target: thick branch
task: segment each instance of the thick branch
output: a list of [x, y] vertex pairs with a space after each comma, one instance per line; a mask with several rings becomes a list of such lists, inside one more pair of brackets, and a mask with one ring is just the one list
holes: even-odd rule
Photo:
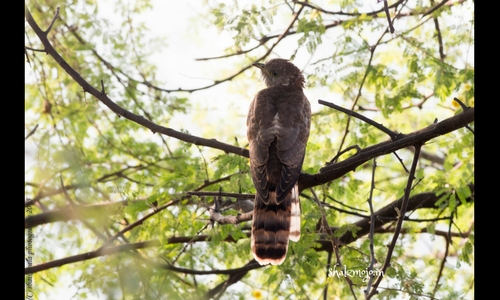
[[211, 290], [206, 293], [204, 297], [206, 299], [212, 299], [215, 297], [219, 298], [225, 291], [229, 286], [239, 281], [251, 270], [263, 267], [253, 259], [237, 272], [233, 272], [226, 281], [221, 283]]
[[94, 258], [102, 256], [114, 254], [127, 251], [134, 250], [151, 247], [156, 247], [160, 246], [160, 242], [157, 240], [151, 240], [149, 241], [142, 242], [131, 244], [127, 244], [116, 246], [112, 246], [85, 253], [72, 256], [61, 259], [55, 260], [30, 267], [25, 268], [25, 274], [29, 274], [34, 273], [56, 267], [59, 267], [68, 264], [83, 261]]
[[[419, 142], [424, 142], [437, 136], [445, 134], [465, 126], [469, 123], [474, 121], [474, 108], [471, 108], [463, 113], [436, 124], [434, 124], [424, 129], [405, 136], [393, 142], [385, 142], [362, 150], [355, 156], [342, 162], [330, 165], [322, 169], [320, 173], [312, 175], [308, 174], [301, 174], [299, 181], [299, 186], [301, 190], [328, 182], [337, 178], [350, 171], [355, 170], [358, 166], [375, 157], [392, 152]], [[116, 113], [151, 130], [186, 142], [222, 150], [228, 153], [232, 153], [248, 157], [248, 149], [242, 148], [216, 141], [215, 139], [207, 139], [182, 133], [178, 131], [158, 125], [142, 117], [124, 109], [112, 101], [103, 93], [94, 88], [86, 81], [72, 68], [67, 63], [54, 49], [46, 37], [44, 33], [38, 26], [31, 16], [30, 12], [26, 8], [26, 18], [28, 22], [42, 42], [47, 53], [52, 56], [67, 73], [86, 91], [94, 96]]]
[[248, 150], [243, 148], [238, 147], [220, 142], [214, 139], [207, 139], [187, 134], [168, 128], [161, 126], [146, 119], [142, 116], [137, 115], [121, 107], [111, 100], [105, 93], [98, 90], [91, 85], [75, 70], [66, 62], [52, 46], [45, 34], [34, 20], [28, 9], [26, 7], [26, 20], [40, 40], [44, 46], [46, 53], [53, 57], [54, 59], [65, 71], [69, 75], [82, 87], [84, 91], [89, 93], [95, 97], [119, 116], [121, 116], [149, 129], [154, 133], [156, 132], [193, 144], [206, 146], [225, 151], [227, 153], [232, 153], [248, 157]]
[[[376, 231], [384, 225], [396, 221], [398, 217], [398, 211], [401, 211], [402, 207], [403, 197], [391, 203], [374, 213], [375, 224], [374, 225]], [[430, 193], [423, 193], [412, 196], [409, 200], [406, 211], [408, 212], [418, 210], [416, 209], [430, 208], [437, 209], [436, 203], [443, 195], [438, 195], [428, 192]], [[340, 237], [339, 240], [343, 245], [349, 244], [363, 236], [368, 234], [370, 230], [370, 218], [364, 218], [352, 224], [359, 229], [354, 236], [351, 232], [347, 232]], [[317, 250], [332, 251], [330, 242], [329, 240], [325, 242], [321, 242], [322, 246]], [[474, 202], [474, 186], [472, 183], [469, 187], [471, 191], [471, 196], [465, 200], [468, 202]], [[457, 205], [462, 204], [459, 201]]]
[[[375, 212], [373, 216], [374, 222], [374, 231], [378, 233], [389, 232], [382, 227], [385, 225], [391, 223], [397, 220], [398, 216], [398, 212], [401, 212], [402, 208], [403, 197], [387, 205]], [[442, 197], [448, 194], [437, 194], [430, 192], [413, 195], [409, 199], [406, 210], [408, 212], [420, 209], [435, 209], [439, 208], [436, 204]], [[354, 236], [351, 232], [347, 232], [338, 239], [341, 245], [347, 245], [366, 235], [370, 232], [371, 218], [367, 216], [352, 224], [352, 225], [358, 229]], [[191, 242], [210, 241], [210, 236], [206, 235], [200, 235], [193, 237], [173, 237], [168, 239], [168, 243], [180, 243]], [[332, 244], [330, 239], [322, 239], [317, 241], [321, 246], [315, 250], [333, 252]], [[472, 195], [466, 199], [466, 202], [474, 202], [474, 183], [469, 186]], [[238, 241], [230, 235], [224, 240], [228, 242], [235, 242]], [[332, 227], [334, 233], [338, 228]], [[456, 204], [461, 206], [461, 201]], [[231, 222], [227, 222], [224, 224], [231, 224]], [[246, 236], [250, 236], [249, 232]]]
[[185, 274], [202, 275], [223, 274], [228, 275], [232, 275], [237, 274], [243, 271], [248, 271], [260, 267], [260, 265], [254, 260], [252, 260], [244, 266], [239, 268], [233, 269], [226, 269], [202, 270], [198, 270], [176, 267], [170, 264], [154, 263], [155, 268], [161, 268]]
[[[33, 273], [56, 267], [97, 257], [132, 250], [149, 247], [156, 247], [160, 245], [159, 241], [153, 239], [152, 241], [116, 246], [110, 246], [90, 252], [52, 261], [31, 267], [25, 269], [25, 274]], [[381, 226], [395, 221], [398, 215], [396, 208], [401, 209], [402, 198], [379, 210], [374, 214], [375, 224], [375, 232], [388, 232]], [[437, 208], [436, 203], [441, 197], [433, 193], [423, 193], [412, 196], [408, 201], [407, 211], [412, 211], [425, 208]], [[365, 218], [353, 223], [359, 229], [354, 236], [350, 231], [338, 238], [342, 245], [347, 245], [369, 233], [370, 227], [370, 218]], [[207, 235], [201, 235], [193, 237], [172, 237], [167, 240], [169, 244], [193, 242], [210, 241], [211, 237]], [[321, 239], [316, 241], [321, 246], [314, 249], [317, 251], [333, 251], [331, 239]], [[208, 271], [199, 275], [208, 274], [237, 274], [228, 270]], [[185, 270], [161, 264], [157, 267], [165, 268], [180, 272], [190, 272]], [[466, 201], [470, 202], [474, 201], [474, 185], [470, 185], [471, 195]], [[238, 241], [229, 235], [224, 241], [234, 242]], [[255, 268], [247, 266], [240, 268], [241, 271], [250, 270]], [[334, 232], [337, 228], [332, 228]], [[462, 204], [459, 201], [457, 205]]]
[[400, 149], [420, 143], [424, 144], [428, 141], [434, 138], [454, 131], [465, 126], [474, 121], [474, 107], [472, 107], [459, 114], [409, 134], [402, 134], [396, 140], [383, 142], [363, 149], [358, 152], [353, 156], [341, 162], [328, 165], [322, 168], [318, 174], [308, 174], [302, 173], [299, 179], [299, 190], [303, 190], [307, 188], [323, 184], [339, 178], [350, 171], [354, 171], [360, 165], [376, 157], [393, 152]]
[[105, 214], [106, 215], [113, 215], [115, 211], [122, 206], [126, 206], [128, 203], [128, 201], [120, 201], [118, 202], [102, 203], [98, 204], [88, 205], [82, 205], [74, 207], [72, 206], [67, 206], [60, 209], [56, 209], [30, 216], [25, 218], [25, 229], [32, 228], [44, 224], [62, 221], [67, 221], [76, 219], [80, 216], [87, 216], [91, 218]]

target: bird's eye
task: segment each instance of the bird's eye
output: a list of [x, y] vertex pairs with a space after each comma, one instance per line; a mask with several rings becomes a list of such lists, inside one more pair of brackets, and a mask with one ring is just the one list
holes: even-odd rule
[[273, 76], [276, 76], [277, 74], [277, 72], [275, 71], [273, 71], [271, 72]]

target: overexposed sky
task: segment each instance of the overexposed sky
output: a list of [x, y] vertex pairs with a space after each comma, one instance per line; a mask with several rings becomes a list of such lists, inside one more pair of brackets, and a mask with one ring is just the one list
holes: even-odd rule
[[[198, 17], [206, 12], [203, 1], [195, 0], [182, 0], [176, 1], [152, 0], [153, 8], [141, 17], [151, 31], [151, 37], [164, 38], [167, 45], [150, 58], [158, 67], [157, 79], [165, 82], [164, 88], [171, 89], [180, 88], [189, 89], [211, 84], [214, 80], [218, 80], [237, 72], [243, 65], [244, 60], [243, 56], [227, 59], [198, 62], [196, 58], [219, 56], [233, 43], [231, 32], [219, 31], [206, 20]], [[206, 138], [213, 138], [226, 143], [233, 143], [236, 136], [239, 140], [240, 146], [244, 146], [246, 142], [246, 112], [254, 94], [265, 86], [257, 69], [249, 69], [242, 76], [213, 88], [187, 95], [193, 108], [184, 116], [177, 116], [168, 124], [160, 124], [176, 130], [187, 130], [194, 135]], [[327, 87], [305, 90], [313, 108], [313, 112], [319, 110], [318, 99], [330, 101], [340, 105], [342, 99], [334, 97]], [[113, 0], [98, 0], [99, 12], [104, 18], [113, 21], [114, 17]], [[287, 57], [295, 47], [294, 39], [285, 40], [270, 57]], [[25, 170], [32, 165], [35, 149], [31, 139], [26, 140]], [[301, 69], [306, 66], [311, 57], [304, 49], [298, 52], [294, 63]], [[72, 291], [59, 290], [57, 294], [52, 295], [52, 299], [67, 299], [67, 295], [72, 295]], [[278, 33], [285, 28], [289, 20], [283, 22], [275, 21], [273, 29]], [[335, 46], [335, 36], [330, 33], [323, 37], [324, 42]], [[435, 243], [422, 234], [423, 243], [427, 245]], [[370, 0], [370, 5], [375, 8], [381, 7], [382, 3]], [[68, 278], [61, 278], [61, 281], [70, 285], [72, 281]], [[242, 8], [248, 1], [238, 1]], [[469, 57], [473, 59], [473, 46], [470, 50]], [[424, 248], [423, 253], [431, 253], [431, 249]], [[26, 72], [29, 76], [30, 68], [26, 63]], [[373, 38], [378, 38], [380, 33], [373, 33]], [[100, 53], [103, 57], [107, 58], [107, 53]], [[474, 64], [469, 59], [468, 63]]]
[[[186, 89], [199, 87], [212, 84], [214, 80], [221, 80], [237, 72], [249, 62], [243, 55], [225, 59], [202, 61], [196, 61], [197, 58], [221, 56], [226, 48], [230, 47], [233, 43], [231, 32], [219, 30], [204, 16], [209, 9], [197, 0], [179, 1], [152, 0], [154, 9], [144, 14], [140, 21], [144, 21], [151, 30], [151, 37], [164, 39], [167, 45], [151, 57], [158, 70], [157, 79], [167, 82], [163, 88], [172, 89], [182, 88]], [[176, 130], [187, 129], [191, 134], [208, 138], [214, 138], [232, 144], [234, 136], [246, 140], [246, 116], [249, 104], [257, 91], [265, 87], [258, 69], [252, 67], [243, 74], [232, 80], [209, 89], [188, 94], [189, 100], [193, 108], [187, 116], [176, 116], [168, 126]], [[270, 57], [289, 57], [296, 46], [295, 38], [283, 40]], [[312, 56], [303, 49], [298, 52], [294, 63], [301, 69], [306, 66]], [[317, 101], [321, 96], [320, 89], [306, 91], [314, 111], [320, 107]], [[280, 33], [289, 23], [291, 15], [285, 21], [278, 16], [270, 30]], [[99, 11], [110, 20], [114, 12], [110, 1], [102, 1]], [[256, 1], [238, 1], [240, 9]], [[220, 135], [212, 131], [208, 131], [207, 124], [220, 131]], [[262, 54], [261, 50], [253, 53], [254, 58]], [[323, 100], [325, 95], [328, 88], [324, 88]], [[245, 49], [254, 46], [250, 43]], [[328, 35], [324, 37], [328, 43]]]

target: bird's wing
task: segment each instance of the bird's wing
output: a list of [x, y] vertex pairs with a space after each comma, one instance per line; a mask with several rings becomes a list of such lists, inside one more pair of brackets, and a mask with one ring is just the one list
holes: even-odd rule
[[250, 162], [250, 166], [252, 177], [255, 187], [257, 193], [264, 202], [268, 203], [268, 194], [266, 173], [265, 167], [269, 159], [269, 148], [272, 142], [271, 133], [267, 130], [271, 125], [262, 121], [266, 114], [265, 109], [266, 97], [259, 92], [254, 98], [250, 106], [250, 107], [247, 119], [247, 135], [249, 142]]
[[264, 92], [259, 92], [251, 104], [247, 120], [248, 136], [250, 147], [252, 177], [257, 192], [265, 202], [268, 197], [268, 184], [266, 176], [266, 164], [276, 162], [269, 162], [269, 150], [272, 143], [276, 143], [278, 157], [282, 166], [281, 175], [276, 187], [277, 199], [278, 204], [293, 187], [298, 179], [305, 153], [305, 148], [309, 134], [310, 122], [310, 105], [303, 92], [279, 96], [287, 98], [278, 100]]
[[278, 138], [277, 142], [278, 156], [283, 165], [279, 184], [276, 189], [276, 196], [278, 202], [288, 194], [298, 180], [305, 155], [306, 146], [309, 134], [311, 113], [310, 104], [306, 97], [302, 94], [294, 97], [302, 97], [296, 101], [289, 101], [296, 104], [287, 108], [286, 117], [283, 122], [277, 133]]

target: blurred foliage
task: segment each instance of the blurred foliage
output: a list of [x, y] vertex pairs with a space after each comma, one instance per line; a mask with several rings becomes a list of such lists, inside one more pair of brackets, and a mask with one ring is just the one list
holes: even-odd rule
[[[25, 85], [25, 135], [38, 125], [29, 142], [35, 145], [34, 166], [26, 171], [25, 198], [39, 200], [25, 211], [27, 217], [58, 209], [123, 201], [120, 208], [61, 222], [49, 223], [26, 230], [26, 236], [33, 234], [34, 265], [95, 250], [120, 231], [137, 221], [142, 222], [114, 241], [115, 245], [159, 239], [161, 246], [104, 256], [34, 273], [33, 291], [39, 299], [55, 299], [60, 295], [81, 299], [199, 299], [229, 278], [223, 274], [184, 274], [159, 265], [202, 271], [240, 268], [251, 260], [249, 232], [250, 221], [233, 226], [210, 223], [207, 210], [213, 203], [213, 197], [189, 196], [192, 191], [218, 191], [249, 194], [254, 192], [248, 171], [248, 160], [241, 156], [213, 151], [160, 135], [118, 116], [87, 93], [49, 56], [40, 51], [44, 47], [26, 22], [25, 35], [27, 74]], [[304, 7], [298, 19], [273, 51], [274, 56], [306, 61], [307, 92], [323, 93], [324, 99], [356, 111], [397, 132], [410, 133], [463, 111], [452, 98], [474, 107], [474, 64], [469, 54], [474, 48], [474, 1], [454, 1], [423, 17], [434, 1], [406, 1], [390, 11], [397, 33], [388, 33], [383, 3], [360, 1], [316, 1]], [[474, 290], [474, 205], [465, 200], [471, 196], [470, 184], [474, 184], [474, 134], [464, 128], [431, 140], [423, 147], [412, 193], [433, 192], [442, 196], [436, 208], [410, 212], [406, 221], [376, 299], [421, 299], [433, 296], [437, 299], [472, 299]], [[57, 52], [90, 84], [99, 89], [104, 81], [106, 94], [120, 106], [163, 126], [179, 130], [171, 121], [173, 117], [194, 114], [189, 93], [161, 91], [166, 82], [156, 79], [158, 70], [150, 56], [168, 46], [160, 39], [150, 38], [150, 29], [138, 17], [155, 7], [149, 0], [113, 1], [113, 22], [99, 15], [100, 1], [43, 0], [26, 2], [26, 6], [42, 29], [48, 28], [58, 6], [61, 15], [47, 36]], [[351, 276], [352, 286], [341, 276], [328, 276], [337, 258], [317, 249], [317, 240], [325, 237], [316, 229], [322, 213], [309, 190], [305, 190], [301, 201], [303, 233], [299, 242], [290, 243], [288, 257], [280, 267], [264, 267], [250, 271], [236, 284], [230, 285], [221, 299], [320, 299], [328, 286], [328, 299], [351, 299], [353, 291], [359, 299], [367, 285], [365, 278]], [[206, 0], [199, 10], [218, 30], [230, 33], [235, 43], [228, 53], [256, 47], [240, 56], [241, 60], [254, 61], [266, 53], [289, 23], [301, 2]], [[352, 145], [364, 148], [389, 139], [374, 127], [332, 109], [314, 106], [312, 98], [314, 116], [303, 171], [313, 175], [340, 151]], [[354, 223], [361, 218], [344, 210], [368, 216], [373, 163], [367, 163], [339, 179], [313, 188], [319, 200], [326, 203], [325, 214], [329, 225], [338, 227], [337, 235], [348, 232], [357, 237]], [[403, 196], [408, 174], [413, 158], [412, 149], [402, 149], [397, 153], [401, 161], [393, 154], [378, 157], [372, 203], [375, 211]], [[340, 249], [342, 262], [348, 270], [367, 270], [370, 260], [370, 241], [366, 235]], [[376, 234], [373, 242], [376, 270], [382, 266], [392, 234], [390, 225], [385, 232]], [[231, 81], [244, 80], [254, 85], [258, 78], [247, 78], [242, 74]], [[146, 219], [141, 219], [170, 202], [175, 203]], [[445, 243], [447, 231], [465, 236], [453, 235], [450, 245]], [[239, 146], [246, 147], [246, 136], [238, 136]], [[187, 238], [183, 242], [169, 242], [171, 238]], [[349, 152], [340, 157], [340, 162], [355, 153]], [[236, 210], [229, 208], [224, 213], [236, 215]], [[207, 131], [217, 124], [206, 123]], [[197, 236], [209, 239], [195, 242]]]

